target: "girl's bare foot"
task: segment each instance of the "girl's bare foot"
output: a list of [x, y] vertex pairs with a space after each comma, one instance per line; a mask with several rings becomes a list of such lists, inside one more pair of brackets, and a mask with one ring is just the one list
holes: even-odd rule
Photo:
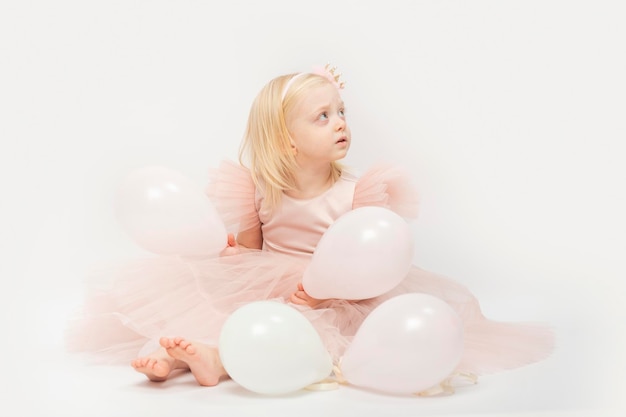
[[177, 360], [168, 354], [164, 348], [161, 348], [146, 357], [137, 358], [131, 362], [131, 366], [137, 371], [146, 375], [150, 381], [157, 382], [165, 381], [173, 370], [178, 369], [189, 369], [189, 367], [183, 362]]
[[199, 343], [188, 341], [180, 337], [172, 338], [164, 338], [160, 338], [160, 344], [172, 358], [186, 363], [199, 384], [205, 386], [212, 386], [217, 385], [222, 377], [226, 377], [227, 373], [222, 365], [217, 348]]

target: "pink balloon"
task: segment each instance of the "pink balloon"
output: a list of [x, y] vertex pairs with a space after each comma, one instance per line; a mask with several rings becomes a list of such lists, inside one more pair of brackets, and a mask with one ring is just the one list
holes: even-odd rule
[[306, 292], [314, 298], [323, 299], [333, 298], [352, 300], [359, 300], [374, 297], [385, 293], [397, 286], [406, 276], [411, 266], [413, 251], [413, 241], [408, 223], [396, 213], [388, 209], [374, 206], [357, 208], [343, 215], [332, 224], [319, 241], [309, 266], [303, 276], [302, 284]]
[[165, 255], [200, 256], [215, 255], [227, 246], [227, 233], [224, 225], [208, 197], [194, 183], [177, 171], [162, 167], [155, 166], [142, 168], [131, 172], [118, 189], [116, 201], [116, 214], [121, 225], [139, 246], [154, 253]]
[[462, 322], [457, 313], [446, 303], [437, 297], [420, 293], [409, 293], [392, 298], [381, 304], [368, 315], [357, 332], [351, 344], [346, 351], [340, 365], [344, 378], [352, 385], [390, 393], [401, 394], [417, 393], [432, 387], [446, 379], [459, 364], [463, 350], [463, 329]]

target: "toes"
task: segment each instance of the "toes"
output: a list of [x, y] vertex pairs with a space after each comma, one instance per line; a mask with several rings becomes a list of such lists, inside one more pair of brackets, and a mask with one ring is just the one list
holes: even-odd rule
[[170, 355], [170, 356], [176, 352], [179, 349], [183, 351], [188, 354], [195, 354], [197, 351], [196, 347], [194, 346], [192, 342], [187, 340], [182, 337], [168, 338], [162, 337], [160, 341], [161, 346], [165, 348]]
[[166, 337], [162, 337], [159, 339], [159, 343], [162, 347], [167, 349], [168, 348], [172, 346], [172, 339]]
[[131, 366], [137, 369], [142, 368], [152, 368], [158, 362], [154, 359], [146, 358], [138, 358], [132, 361], [131, 362]]

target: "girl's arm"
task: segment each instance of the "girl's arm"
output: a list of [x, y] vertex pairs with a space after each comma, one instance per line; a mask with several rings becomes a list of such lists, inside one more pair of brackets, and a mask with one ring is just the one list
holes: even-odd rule
[[[259, 225], [247, 230], [238, 233], [236, 241], [238, 245], [246, 248], [253, 249], [262, 249], [263, 243], [263, 237], [260, 223]], [[230, 237], [229, 242], [230, 244]]]

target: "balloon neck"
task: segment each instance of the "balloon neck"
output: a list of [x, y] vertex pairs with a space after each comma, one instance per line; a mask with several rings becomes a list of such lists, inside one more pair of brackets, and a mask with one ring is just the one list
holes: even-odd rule
[[343, 375], [343, 374], [341, 370], [341, 361], [340, 361], [335, 365], [333, 367], [333, 372], [338, 383], [341, 384], [347, 384], [347, 381]]
[[430, 388], [414, 394], [417, 396], [428, 397], [426, 396], [445, 395], [450, 395], [455, 393], [455, 386], [461, 384], [465, 385], [470, 384], [476, 384], [478, 378], [476, 374], [471, 373], [455, 372], [440, 383]]

